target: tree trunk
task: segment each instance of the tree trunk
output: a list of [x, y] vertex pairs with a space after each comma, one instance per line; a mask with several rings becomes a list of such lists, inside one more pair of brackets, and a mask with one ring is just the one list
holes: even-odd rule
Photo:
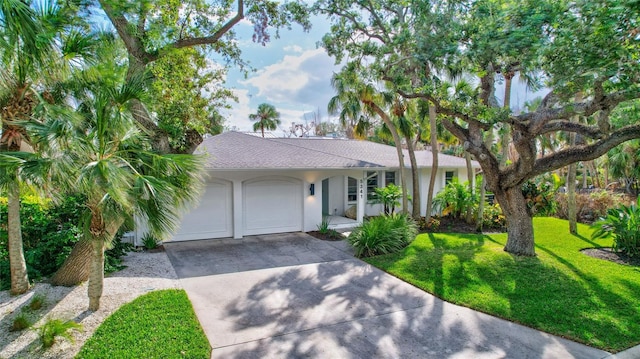
[[533, 227], [533, 222], [520, 186], [506, 189], [499, 188], [494, 191], [496, 198], [502, 208], [507, 224], [508, 239], [504, 250], [509, 253], [522, 256], [536, 256], [535, 251]]
[[481, 177], [480, 187], [480, 191], [478, 207], [478, 211], [476, 221], [476, 229], [478, 232], [482, 232], [483, 228], [483, 220], [485, 200], [486, 194], [486, 190], [484, 178], [484, 173]]
[[[509, 159], [509, 151], [510, 133], [510, 129], [508, 124], [504, 123], [504, 131], [501, 138], [501, 153], [500, 166], [504, 167]], [[510, 99], [512, 83], [512, 79], [515, 74], [510, 70], [504, 74], [505, 80], [505, 87], [503, 108], [510, 109]]]
[[8, 245], [10, 265], [11, 281], [11, 294], [15, 295], [25, 293], [29, 288], [29, 282], [25, 259], [24, 255], [21, 229], [20, 210], [20, 189], [18, 179], [14, 178], [7, 186], [8, 218]]
[[104, 268], [104, 243], [101, 239], [93, 238], [88, 241], [91, 245], [91, 259], [89, 281], [88, 286], [89, 310], [94, 311], [98, 311], [100, 304], [100, 300], [103, 290]]
[[411, 166], [412, 180], [412, 194], [412, 216], [415, 220], [419, 220], [421, 216], [420, 212], [421, 208], [420, 203], [420, 189], [419, 182], [417, 161], [415, 155], [414, 146], [413, 142], [410, 137], [411, 136], [406, 135], [405, 138], [406, 139]]
[[58, 286], [74, 286], [89, 279], [89, 267], [91, 260], [92, 246], [90, 240], [83, 239], [76, 243], [71, 252], [63, 264], [51, 279], [51, 284]]
[[[471, 161], [471, 155], [469, 152], [465, 152], [465, 159], [466, 163], [468, 180], [469, 184], [469, 190], [470, 194], [474, 194], [474, 174]], [[468, 207], [470, 208], [467, 208], [465, 221], [470, 224], [473, 222], [473, 212], [472, 207]]]
[[406, 177], [404, 172], [405, 168], [404, 161], [404, 156], [402, 150], [402, 144], [398, 133], [397, 128], [388, 115], [378, 105], [371, 101], [361, 101], [366, 105], [370, 107], [375, 113], [379, 115], [382, 120], [387, 126], [395, 144], [396, 149], [399, 161], [399, 166], [400, 178], [402, 193], [402, 212], [406, 214], [408, 211], [408, 201], [406, 183]]
[[568, 173], [567, 177], [568, 209], [569, 231], [572, 234], [577, 234], [577, 213], [576, 190], [576, 163], [574, 163], [569, 165]]
[[437, 116], [435, 106], [429, 103], [429, 112], [430, 134], [430, 140], [432, 156], [432, 165], [429, 184], [428, 188], [426, 214], [427, 222], [430, 217], [432, 212], [434, 188], [439, 164], [438, 163], [438, 148], [436, 124]]
[[[569, 232], [572, 234], [577, 234], [577, 214], [576, 191], [576, 179], [577, 163], [573, 163], [568, 166], [567, 182], [568, 202], [567, 204], [568, 208]], [[569, 145], [573, 148], [576, 144], [576, 133], [572, 131], [569, 135]], [[578, 93], [575, 97], [576, 102], [582, 101], [582, 94]], [[578, 116], [574, 116], [571, 120], [573, 122], [578, 122], [579, 120]]]

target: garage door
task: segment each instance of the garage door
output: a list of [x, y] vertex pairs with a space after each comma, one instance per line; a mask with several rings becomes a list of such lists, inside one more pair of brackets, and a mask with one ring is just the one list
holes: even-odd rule
[[214, 181], [208, 182], [202, 195], [199, 203], [184, 215], [179, 228], [173, 238], [175, 240], [189, 240], [232, 237], [233, 233], [232, 208], [232, 187], [230, 182]]
[[293, 179], [279, 178], [245, 181], [243, 191], [243, 231], [245, 235], [250, 235], [302, 231], [302, 185], [300, 181]]

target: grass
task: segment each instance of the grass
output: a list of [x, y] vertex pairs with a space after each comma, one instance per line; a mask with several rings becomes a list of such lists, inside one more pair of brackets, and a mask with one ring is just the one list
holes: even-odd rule
[[568, 221], [552, 218], [534, 218], [537, 257], [525, 258], [513, 256], [503, 251], [507, 234], [476, 235], [430, 233], [420, 234], [409, 246], [399, 253], [385, 255], [364, 259], [369, 263], [447, 301], [468, 307], [605, 350], [615, 352], [640, 344], [640, 268], [622, 265], [583, 255], [579, 249], [611, 246], [611, 239], [590, 241], [591, 228], [579, 224], [577, 237], [568, 233]]
[[210, 357], [211, 347], [196, 317], [190, 302], [184, 290], [162, 290], [149, 293], [123, 306], [104, 321], [94, 334], [85, 344], [76, 358], [167, 358], [195, 358], [202, 359]]

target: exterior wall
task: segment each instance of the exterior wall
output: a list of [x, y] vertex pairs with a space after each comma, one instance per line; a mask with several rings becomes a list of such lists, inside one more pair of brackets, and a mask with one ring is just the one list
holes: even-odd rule
[[[208, 174], [210, 178], [216, 178], [230, 181], [233, 185], [234, 238], [242, 238], [244, 235], [242, 225], [243, 212], [242, 199], [242, 193], [243, 183], [249, 180], [261, 177], [286, 177], [298, 179], [302, 182], [302, 199], [303, 203], [302, 226], [303, 231], [312, 231], [317, 229], [317, 225], [321, 223], [322, 219], [322, 179], [330, 178], [330, 188], [339, 181], [342, 181], [343, 176], [350, 176], [355, 178], [361, 180], [363, 175], [363, 170], [320, 170], [316, 171], [294, 170], [269, 170], [259, 171], [255, 170], [239, 171], [212, 171]], [[309, 186], [313, 183], [315, 186], [315, 195], [310, 195]], [[340, 203], [336, 196], [333, 209]], [[346, 189], [342, 188], [343, 195], [342, 198], [346, 198]], [[338, 183], [336, 188], [341, 188]], [[273, 205], [277, 209], [277, 203]], [[344, 213], [344, 206], [342, 210]]]
[[[302, 231], [315, 231], [322, 220], [322, 180], [329, 179], [329, 213], [343, 215], [347, 207], [347, 177], [352, 177], [358, 180], [358, 221], [362, 222], [363, 215], [378, 215], [382, 210], [382, 205], [374, 205], [367, 202], [366, 176], [366, 170], [361, 168], [350, 170], [258, 170], [234, 171], [209, 171], [207, 182], [218, 180], [230, 181], [232, 190], [233, 238], [241, 238], [245, 235], [243, 231], [243, 183], [260, 178], [292, 178], [301, 181], [302, 215]], [[440, 191], [444, 186], [446, 171], [454, 170], [462, 183], [467, 180], [466, 168], [439, 168], [437, 176], [434, 194]], [[421, 169], [419, 173], [421, 197], [421, 214], [425, 215], [427, 191], [429, 182], [430, 169]], [[138, 242], [146, 230], [144, 222], [136, 226], [135, 237]], [[405, 172], [407, 190], [411, 193], [412, 189], [411, 172], [408, 168]], [[384, 170], [378, 172], [378, 187], [384, 186]], [[315, 186], [315, 194], [311, 196], [309, 188], [312, 182]], [[399, 186], [399, 174], [396, 170], [396, 178]], [[277, 211], [277, 202], [273, 208]], [[395, 210], [400, 211], [401, 207]]]

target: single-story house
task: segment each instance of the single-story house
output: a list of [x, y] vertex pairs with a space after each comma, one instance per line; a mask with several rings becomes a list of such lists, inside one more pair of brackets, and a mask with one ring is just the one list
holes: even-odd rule
[[[180, 227], [172, 237], [175, 241], [223, 238], [240, 238], [251, 235], [316, 230], [324, 216], [328, 216], [331, 229], [357, 225], [362, 222], [364, 216], [376, 215], [382, 212], [382, 206], [370, 202], [375, 187], [383, 187], [390, 183], [400, 184], [397, 152], [395, 147], [362, 140], [316, 138], [262, 138], [238, 132], [226, 132], [204, 140], [196, 152], [206, 154], [207, 180], [200, 201], [189, 208], [184, 215]], [[444, 187], [446, 182], [457, 176], [462, 183], [467, 180], [466, 161], [462, 158], [440, 154], [435, 187], [436, 193]], [[419, 174], [422, 211], [424, 215], [433, 154], [425, 150], [416, 152]], [[405, 174], [408, 191], [412, 190], [412, 183], [409, 156], [405, 150]], [[352, 207], [351, 212], [355, 212], [355, 219], [347, 219], [344, 214]], [[135, 237], [141, 238], [145, 227], [140, 225]], [[479, 168], [475, 160], [472, 167]]]

